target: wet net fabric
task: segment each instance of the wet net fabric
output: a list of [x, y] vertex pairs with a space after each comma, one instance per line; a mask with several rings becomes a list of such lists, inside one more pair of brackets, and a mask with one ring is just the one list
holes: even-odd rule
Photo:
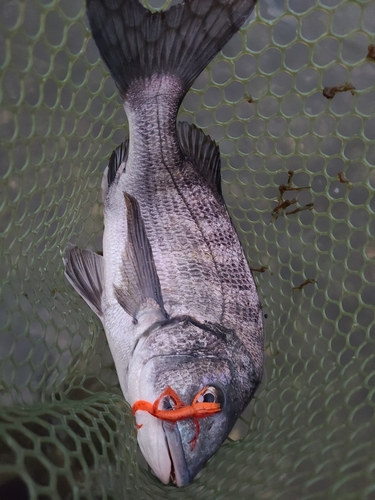
[[63, 278], [62, 257], [68, 242], [100, 252], [102, 231], [101, 176], [111, 152], [124, 138], [126, 120], [113, 83], [90, 36], [81, 0], [0, 0], [0, 169], [1, 173], [0, 260], [1, 290], [0, 325], [0, 499], [216, 499], [375, 499], [375, 319], [375, 51], [367, 48], [375, 42], [375, 0], [315, 0], [260, 1], [253, 18], [199, 77], [181, 107], [180, 118], [197, 125], [218, 142], [222, 153], [224, 195], [255, 275], [265, 315], [265, 373], [261, 388], [226, 442], [192, 484], [180, 490], [160, 484], [138, 459], [135, 427], [128, 404], [124, 403], [101, 324]]

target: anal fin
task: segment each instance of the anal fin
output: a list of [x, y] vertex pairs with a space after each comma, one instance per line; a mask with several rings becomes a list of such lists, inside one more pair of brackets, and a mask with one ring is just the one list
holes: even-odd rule
[[117, 171], [122, 163], [126, 161], [128, 148], [128, 139], [125, 139], [124, 142], [119, 145], [112, 153], [109, 161], [107, 174], [108, 188], [110, 187], [112, 183], [115, 179]]
[[126, 138], [112, 153], [110, 157], [108, 165], [104, 171], [101, 185], [102, 191], [102, 199], [104, 204], [106, 199], [110, 187], [114, 181], [116, 177], [117, 172], [120, 167], [122, 163], [126, 162], [127, 158], [128, 150], [128, 138]]

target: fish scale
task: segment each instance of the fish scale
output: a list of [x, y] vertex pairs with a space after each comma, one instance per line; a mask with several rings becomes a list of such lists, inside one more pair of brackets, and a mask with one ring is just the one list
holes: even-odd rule
[[[88, 0], [88, 16], [93, 36], [122, 96], [129, 123], [129, 140], [115, 150], [103, 178], [104, 220], [103, 257], [70, 246], [65, 261], [67, 278], [102, 321], [125, 398], [134, 409], [140, 449], [154, 472], [163, 483], [173, 482], [180, 487], [190, 482], [227, 437], [238, 417], [250, 401], [260, 383], [263, 363], [263, 332], [261, 307], [251, 272], [221, 194], [220, 159], [216, 144], [193, 125], [176, 123], [178, 109], [191, 84], [206, 65], [240, 27], [252, 10], [255, 2], [251, 0], [189, 0], [166, 11], [152, 14], [135, 0]], [[201, 413], [198, 427], [195, 402], [199, 396]], [[171, 393], [180, 406], [175, 414]], [[204, 405], [214, 403], [215, 413]]]
[[[207, 317], [207, 305], [202, 311], [198, 310], [196, 314], [200, 320], [221, 321], [225, 318], [228, 327], [236, 327], [233, 321], [237, 316], [240, 305], [237, 295], [239, 288], [236, 284], [239, 280], [241, 288], [248, 292], [241, 302], [243, 311], [249, 311], [248, 304], [255, 287], [238, 240], [232, 237], [233, 230], [224, 203], [217, 203], [211, 191], [201, 184], [201, 180], [189, 162], [179, 162], [180, 151], [177, 146], [176, 117], [170, 114], [161, 119], [152, 115], [146, 116], [137, 110], [142, 118], [138, 124], [141, 132], [145, 129], [144, 123], [158, 123], [159, 127], [156, 132], [159, 136], [159, 143], [160, 151], [154, 151], [154, 159], [152, 164], [143, 163], [135, 165], [134, 170], [135, 179], [129, 180], [126, 173], [124, 177], [124, 185], [137, 199], [140, 204], [148, 234], [156, 261], [163, 291], [165, 283], [176, 282], [171, 296], [179, 296], [181, 304], [189, 304], [188, 313], [195, 315], [190, 307], [197, 307], [196, 301], [190, 304], [191, 288], [191, 276], [195, 275], [205, 279], [194, 285], [194, 292], [210, 305], [210, 311], [215, 309], [209, 297], [219, 289], [217, 293], [220, 297], [214, 317]], [[164, 267], [168, 273], [174, 260], [180, 264], [174, 268], [189, 267], [186, 287], [180, 275], [169, 273], [164, 277]], [[169, 218], [172, 213], [178, 222], [172, 228], [180, 227], [181, 231], [168, 233], [163, 222]], [[155, 160], [163, 151], [167, 151], [169, 165], [167, 170]], [[138, 141], [144, 151], [148, 144], [155, 144], [155, 138], [147, 135]], [[158, 218], [149, 220], [147, 207], [152, 206], [159, 209]], [[146, 186], [147, 198], [133, 187]], [[166, 184], [166, 188], [159, 200], [159, 187]], [[151, 157], [151, 152], [147, 151], [143, 156], [136, 153], [137, 158]], [[158, 246], [159, 240], [171, 244], [163, 248]], [[171, 137], [174, 148], [168, 148], [168, 137]], [[203, 284], [208, 288], [207, 292], [199, 293]], [[194, 254], [195, 258], [186, 263], [186, 257]], [[138, 133], [136, 125], [132, 123], [132, 132]], [[169, 302], [169, 296], [163, 292], [164, 301]], [[247, 319], [245, 312], [240, 315], [241, 321]], [[201, 244], [202, 235], [208, 249]], [[170, 258], [172, 248], [174, 251], [174, 259]], [[180, 258], [177, 254], [176, 248], [180, 248]], [[180, 186], [178, 191], [174, 188], [173, 184]], [[184, 197], [182, 203], [179, 203], [181, 197], [180, 192]], [[168, 184], [170, 176], [175, 180]], [[194, 214], [194, 226], [190, 215]], [[208, 267], [203, 263], [209, 259]], [[165, 138], [167, 130], [171, 135]], [[152, 110], [154, 106], [148, 106], [148, 110]], [[196, 254], [199, 247], [200, 255]], [[183, 296], [186, 289], [187, 296]], [[159, 135], [158, 130], [164, 135]], [[175, 164], [171, 163], [176, 158]], [[188, 238], [183, 238], [186, 233]], [[186, 214], [185, 205], [188, 210]]]
[[[177, 104], [172, 101], [168, 110], [174, 110], [165, 114], [157, 98], [153, 101], [149, 97], [137, 107], [135, 120], [132, 113], [128, 110], [131, 134], [129, 144], [129, 158], [124, 176], [120, 178], [118, 189], [127, 191], [136, 198], [140, 206], [148, 237], [153, 250], [153, 255], [161, 284], [163, 298], [169, 313], [190, 314], [202, 320], [221, 321], [225, 305], [221, 291], [221, 280], [215, 271], [209, 242], [212, 231], [220, 231], [219, 225], [208, 228], [210, 234], [205, 234], [201, 223], [206, 217], [206, 208], [200, 208], [198, 203], [191, 204], [196, 198], [209, 200], [214, 197], [208, 187], [204, 185], [190, 163], [183, 161], [177, 138], [176, 123]], [[157, 217], [150, 216], [148, 207], [153, 207]], [[215, 209], [220, 211], [227, 217], [222, 206]], [[218, 301], [212, 301], [212, 295], [218, 296]], [[169, 231], [164, 222], [169, 221]], [[194, 188], [200, 191], [194, 194]], [[185, 273], [178, 272], [185, 268]], [[106, 228], [109, 221], [106, 217]], [[194, 296], [200, 297], [198, 302]], [[155, 126], [149, 127], [149, 122]]]

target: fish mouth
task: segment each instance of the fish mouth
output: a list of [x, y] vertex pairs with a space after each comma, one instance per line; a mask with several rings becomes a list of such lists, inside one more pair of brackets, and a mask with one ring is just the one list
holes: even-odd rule
[[176, 486], [180, 487], [188, 484], [191, 480], [183, 449], [183, 447], [180, 432], [178, 428], [178, 423], [163, 422], [162, 424], [166, 439], [166, 442], [171, 463], [170, 479]]

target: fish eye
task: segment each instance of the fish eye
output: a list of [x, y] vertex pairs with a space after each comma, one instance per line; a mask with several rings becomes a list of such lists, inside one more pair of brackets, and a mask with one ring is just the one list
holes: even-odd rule
[[224, 399], [223, 396], [222, 392], [219, 388], [212, 386], [207, 386], [201, 393], [198, 398], [198, 402], [209, 403], [218, 403], [222, 404]]
[[163, 406], [165, 410], [169, 410], [173, 409], [174, 405], [173, 401], [168, 397], [169, 398], [164, 398], [163, 402]]
[[205, 402], [214, 403], [215, 401], [215, 395], [211, 392], [206, 392], [204, 396], [203, 397], [203, 401]]
[[175, 403], [171, 397], [169, 396], [165, 396], [161, 401], [161, 402], [159, 405], [159, 409], [162, 410], [173, 410], [175, 407]]

